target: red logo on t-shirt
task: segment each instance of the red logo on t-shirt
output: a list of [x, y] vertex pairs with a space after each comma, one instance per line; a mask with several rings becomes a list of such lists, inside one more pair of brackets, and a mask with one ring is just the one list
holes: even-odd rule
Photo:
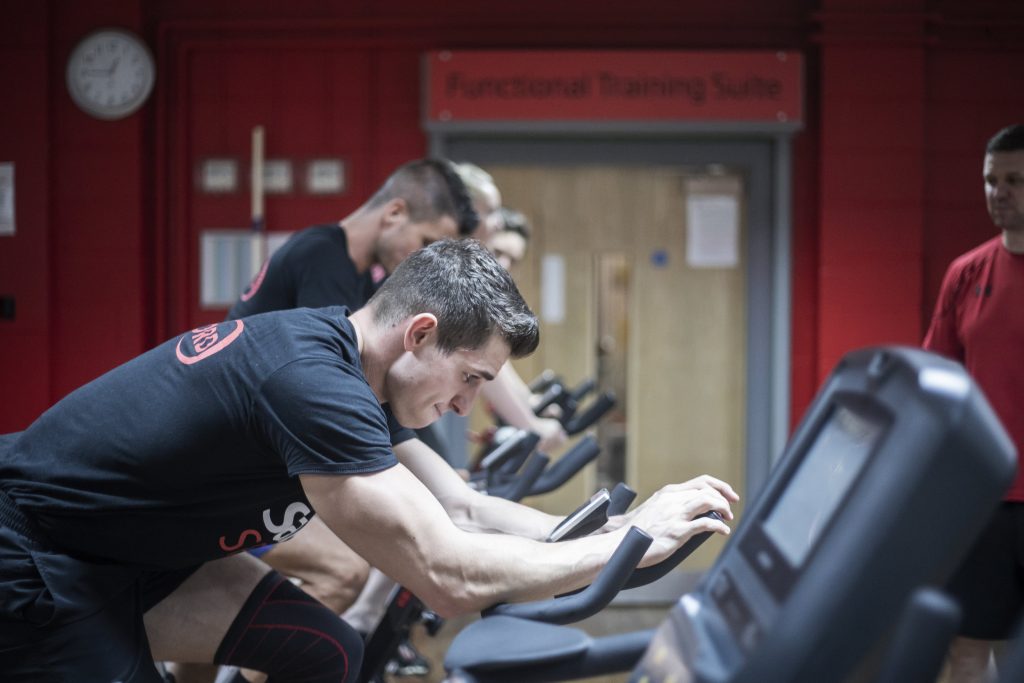
[[264, 262], [260, 270], [249, 285], [247, 289], [239, 298], [243, 301], [247, 301], [255, 295], [259, 289], [266, 275], [269, 264], [269, 259], [264, 261]]
[[187, 365], [193, 364], [218, 352], [233, 342], [242, 332], [244, 328], [243, 320], [233, 320], [194, 329], [180, 338], [176, 348], [176, 355], [179, 361]]

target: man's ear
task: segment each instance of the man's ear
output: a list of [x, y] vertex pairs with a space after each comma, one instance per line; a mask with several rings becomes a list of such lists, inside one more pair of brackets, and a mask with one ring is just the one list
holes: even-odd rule
[[408, 221], [408, 206], [406, 200], [402, 198], [393, 198], [384, 205], [381, 220], [381, 227], [383, 231], [393, 227], [401, 225]]
[[405, 351], [414, 352], [430, 344], [436, 336], [438, 324], [436, 316], [431, 313], [420, 313], [412, 317], [407, 324], [403, 340]]

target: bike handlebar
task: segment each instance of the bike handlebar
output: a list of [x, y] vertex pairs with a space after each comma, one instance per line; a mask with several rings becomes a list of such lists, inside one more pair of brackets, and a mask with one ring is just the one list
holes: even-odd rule
[[623, 482], [619, 482], [612, 490], [607, 511], [607, 516], [614, 516], [624, 514], [628, 509], [636, 497], [636, 492]]
[[535, 378], [528, 383], [528, 388], [531, 393], [543, 393], [551, 386], [556, 383], [561, 383], [560, 379], [554, 371], [550, 369], [545, 369]]
[[550, 406], [558, 402], [561, 407], [561, 401], [563, 394], [565, 394], [565, 388], [559, 383], [553, 383], [546, 389], [538, 400], [537, 404], [533, 408], [534, 413], [539, 416]]
[[[637, 568], [627, 580], [623, 586], [624, 590], [649, 584], [661, 578], [692, 554], [697, 548], [710, 538], [713, 532], [706, 531], [695, 535], [691, 538], [666, 559], [653, 566], [642, 568]], [[695, 519], [710, 517], [723, 522], [722, 516], [718, 512], [710, 511], [696, 517]]]
[[579, 621], [596, 613], [608, 605], [629, 578], [653, 540], [649, 535], [634, 526], [628, 532], [608, 562], [591, 584], [577, 593], [545, 600], [526, 603], [503, 603], [486, 609], [483, 616], [500, 615], [517, 617], [554, 624], [567, 624]]
[[582, 439], [563, 455], [541, 475], [529, 490], [529, 495], [540, 495], [554, 490], [561, 486], [574, 476], [585, 466], [598, 456], [600, 449], [593, 436], [588, 435]]
[[596, 399], [582, 412], [563, 422], [563, 427], [568, 435], [576, 435], [589, 427], [602, 417], [614, 407], [616, 403], [615, 395], [611, 392], [604, 392]]
[[533, 495], [532, 488], [545, 471], [549, 461], [548, 456], [537, 451], [531, 456], [522, 469], [512, 480], [504, 484], [496, 486], [487, 490], [488, 495], [503, 498], [514, 502], [518, 502], [527, 495]]
[[588, 394], [596, 388], [597, 384], [596, 380], [593, 378], [589, 378], [570, 390], [569, 394], [572, 399], [578, 402], [584, 398]]
[[520, 455], [531, 452], [536, 447], [540, 440], [540, 436], [527, 430], [518, 430], [513, 436], [507, 439], [496, 447], [481, 460], [480, 467], [483, 471], [491, 472], [496, 471], [505, 463]]

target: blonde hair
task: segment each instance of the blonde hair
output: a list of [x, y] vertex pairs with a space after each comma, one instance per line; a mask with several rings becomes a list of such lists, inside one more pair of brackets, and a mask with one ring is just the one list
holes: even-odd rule
[[467, 162], [455, 163], [456, 172], [462, 180], [474, 202], [481, 201], [486, 201], [490, 199], [489, 194], [491, 189], [497, 192], [497, 186], [492, 176], [486, 171], [477, 165]]

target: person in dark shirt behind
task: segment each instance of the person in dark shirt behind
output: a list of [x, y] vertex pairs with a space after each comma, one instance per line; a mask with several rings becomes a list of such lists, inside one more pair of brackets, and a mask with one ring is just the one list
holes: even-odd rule
[[479, 219], [467, 190], [452, 163], [442, 159], [423, 159], [404, 164], [392, 173], [372, 197], [347, 217], [336, 223], [311, 226], [292, 235], [264, 264], [248, 288], [228, 312], [228, 319], [236, 319], [257, 313], [301, 307], [346, 305], [355, 310], [366, 302], [374, 290], [373, 267], [378, 266], [389, 274], [412, 252], [435, 241], [469, 235], [476, 229]]

